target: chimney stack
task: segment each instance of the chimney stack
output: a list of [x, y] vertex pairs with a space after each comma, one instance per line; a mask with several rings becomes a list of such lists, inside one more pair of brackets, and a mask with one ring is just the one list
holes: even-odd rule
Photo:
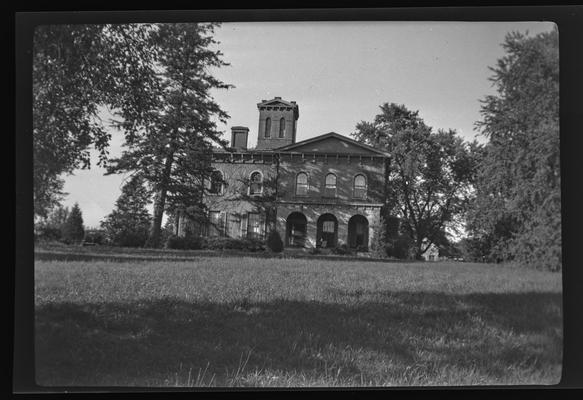
[[241, 126], [236, 126], [231, 128], [232, 133], [231, 136], [231, 147], [237, 150], [247, 150], [248, 134], [249, 128]]

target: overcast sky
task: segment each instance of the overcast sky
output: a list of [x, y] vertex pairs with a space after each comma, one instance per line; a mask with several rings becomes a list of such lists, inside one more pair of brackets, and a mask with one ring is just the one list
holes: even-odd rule
[[[298, 103], [300, 112], [297, 135], [298, 141], [333, 131], [349, 137], [358, 121], [373, 119], [383, 102], [403, 104], [410, 110], [417, 110], [428, 125], [434, 128], [454, 129], [467, 140], [473, 140], [479, 132], [473, 131], [474, 123], [480, 119], [480, 99], [495, 92], [488, 78], [493, 74], [488, 68], [504, 55], [501, 44], [509, 31], [528, 32], [532, 35], [553, 29], [554, 24], [543, 22], [282, 22], [254, 23], [225, 23], [215, 32], [225, 59], [231, 65], [216, 71], [214, 75], [236, 88], [213, 92], [215, 99], [231, 117], [227, 125], [221, 126], [228, 140], [231, 126], [249, 126], [249, 147], [256, 146], [258, 118], [257, 102], [277, 96]], [[82, 211], [86, 227], [98, 227], [100, 222], [113, 208], [123, 183], [123, 176], [103, 176], [103, 170], [92, 165], [91, 170], [78, 171], [65, 178], [65, 207], [78, 202]], [[112, 131], [111, 155], [118, 155], [123, 141], [121, 133]]]

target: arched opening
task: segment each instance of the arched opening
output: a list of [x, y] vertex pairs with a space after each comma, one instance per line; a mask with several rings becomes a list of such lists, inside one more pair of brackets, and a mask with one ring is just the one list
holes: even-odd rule
[[307, 220], [304, 214], [297, 212], [293, 212], [287, 217], [286, 224], [286, 245], [292, 247], [304, 247], [305, 245], [307, 229]]
[[258, 171], [253, 171], [250, 176], [249, 195], [258, 195], [262, 194], [263, 190], [263, 177], [262, 173]]
[[369, 225], [368, 221], [364, 216], [360, 215], [355, 215], [350, 218], [348, 224], [348, 243], [349, 247], [354, 248], [363, 247], [368, 248], [368, 235]]
[[338, 226], [338, 222], [335, 216], [331, 214], [327, 213], [320, 216], [317, 222], [317, 241], [316, 243], [317, 247], [329, 248], [336, 247], [337, 241]]
[[306, 196], [308, 193], [308, 176], [305, 172], [301, 172], [297, 174], [296, 179], [296, 195], [299, 196]]
[[359, 199], [366, 199], [367, 185], [365, 176], [361, 174], [359, 174], [354, 177], [353, 188], [353, 197]]

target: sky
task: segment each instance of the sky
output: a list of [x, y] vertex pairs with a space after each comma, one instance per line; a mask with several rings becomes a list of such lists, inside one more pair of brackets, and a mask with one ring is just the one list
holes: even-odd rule
[[[474, 130], [474, 123], [480, 119], [480, 99], [495, 93], [490, 70], [505, 53], [501, 45], [506, 34], [514, 30], [532, 35], [554, 29], [554, 24], [549, 22], [368, 22], [278, 22], [226, 23], [216, 30], [214, 38], [220, 42], [218, 47], [230, 65], [213, 71], [214, 75], [226, 83], [234, 85], [233, 89], [212, 91], [214, 99], [230, 116], [228, 123], [219, 127], [230, 140], [230, 126], [245, 126], [250, 129], [248, 145], [253, 148], [257, 141], [258, 110], [257, 103], [277, 96], [289, 101], [296, 101], [299, 106], [299, 118], [297, 122], [297, 142], [332, 131], [350, 137], [358, 121], [372, 121], [382, 103], [403, 103], [409, 110], [419, 111], [419, 116], [433, 129], [454, 129], [466, 140], [486, 140]], [[103, 176], [104, 170], [93, 164], [90, 170], [78, 170], [64, 179], [66, 196], [62, 204], [69, 207], [78, 202], [87, 228], [98, 227], [101, 220], [112, 211], [123, 186], [124, 175]], [[120, 155], [123, 141], [123, 133], [113, 130], [109, 154]]]

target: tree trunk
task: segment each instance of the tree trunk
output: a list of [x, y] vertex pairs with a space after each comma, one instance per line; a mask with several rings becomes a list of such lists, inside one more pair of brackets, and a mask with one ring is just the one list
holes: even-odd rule
[[152, 224], [150, 228], [149, 236], [144, 247], [157, 248], [161, 247], [161, 228], [167, 193], [167, 189], [170, 178], [171, 169], [173, 161], [173, 151], [166, 159], [162, 178], [160, 187], [155, 200]]

